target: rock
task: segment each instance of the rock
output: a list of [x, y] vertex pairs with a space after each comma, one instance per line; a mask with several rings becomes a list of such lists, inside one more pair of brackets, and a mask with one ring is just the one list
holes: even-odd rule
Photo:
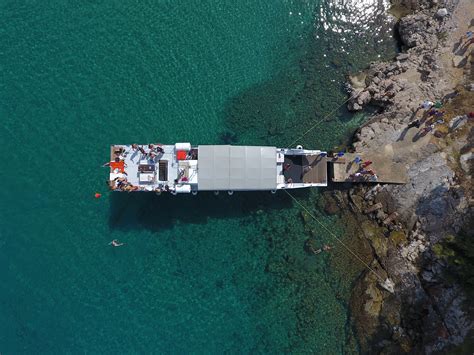
[[383, 204], [381, 203], [377, 203], [373, 205], [365, 210], [364, 213], [367, 214], [371, 213], [379, 209], [383, 208]]
[[367, 201], [372, 200], [379, 192], [382, 188], [383, 187], [379, 184], [378, 184], [372, 188], [367, 192], [365, 193], [364, 198]]
[[338, 213], [340, 209], [339, 208], [336, 202], [333, 198], [329, 197], [328, 197], [325, 199], [324, 210], [328, 215], [333, 215]]
[[395, 289], [394, 290], [395, 285], [393, 281], [388, 278], [383, 282], [379, 282], [380, 286], [389, 292], [393, 294]]
[[379, 314], [382, 306], [383, 299], [383, 295], [382, 294], [374, 285], [370, 284], [366, 291], [366, 294], [369, 298], [364, 307], [365, 311], [370, 315], [376, 318]]
[[349, 111], [359, 111], [363, 109], [362, 105], [361, 107], [357, 102], [349, 102], [348, 106], [347, 107]]
[[403, 53], [399, 54], [396, 58], [398, 61], [402, 61], [406, 60], [410, 57], [409, 54], [405, 53]]
[[444, 138], [447, 134], [447, 133], [439, 131], [440, 130], [436, 130], [433, 134], [435, 137], [440, 138]]
[[402, 43], [407, 47], [410, 48], [417, 46], [423, 46], [431, 48], [437, 43], [437, 38], [436, 34], [432, 33], [431, 28], [436, 28], [436, 24], [434, 20], [427, 15], [422, 14], [418, 15], [411, 15], [403, 17], [400, 21], [398, 29]]
[[361, 196], [353, 194], [349, 194], [349, 197], [352, 203], [352, 204], [355, 208], [355, 212], [362, 212], [362, 209], [363, 199]]
[[350, 75], [348, 78], [349, 82], [353, 89], [357, 90], [361, 90], [365, 88], [366, 86], [365, 82], [367, 75], [366, 73], [362, 72], [359, 73], [354, 75]]
[[405, 233], [401, 231], [394, 231], [390, 233], [390, 238], [392, 241], [396, 246], [404, 244], [408, 241], [407, 240]]
[[459, 128], [463, 126], [467, 123], [468, 118], [467, 115], [462, 115], [464, 116], [457, 116], [452, 119], [449, 123], [449, 128], [453, 129], [454, 130]]
[[474, 154], [473, 152], [469, 152], [460, 156], [460, 161], [462, 169], [468, 174], [472, 174], [471, 173], [473, 169], [473, 164]]
[[384, 213], [383, 210], [378, 210], [376, 214], [376, 218], [381, 221], [385, 220], [385, 219], [387, 216], [388, 215]]
[[454, 55], [453, 59], [452, 57], [453, 66], [457, 68], [464, 66], [467, 62], [467, 57], [456, 55]]
[[446, 8], [442, 8], [437, 11], [436, 16], [439, 18], [443, 18], [448, 15], [448, 10]]
[[366, 91], [362, 91], [357, 97], [357, 103], [362, 106], [363, 105], [368, 104], [371, 98], [371, 97], [370, 93]]
[[429, 282], [433, 282], [434, 280], [434, 276], [432, 272], [430, 271], [423, 271], [421, 275], [424, 280], [424, 281]]

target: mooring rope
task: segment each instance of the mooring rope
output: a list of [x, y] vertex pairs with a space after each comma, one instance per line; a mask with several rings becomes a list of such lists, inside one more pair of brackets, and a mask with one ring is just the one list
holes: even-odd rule
[[385, 281], [373, 268], [354, 252], [339, 238], [331, 231], [321, 222], [302, 204], [292, 195], [285, 189], [283, 190], [301, 207], [324, 229], [335, 239], [353, 256], [358, 260], [369, 270], [383, 283], [385, 283]]

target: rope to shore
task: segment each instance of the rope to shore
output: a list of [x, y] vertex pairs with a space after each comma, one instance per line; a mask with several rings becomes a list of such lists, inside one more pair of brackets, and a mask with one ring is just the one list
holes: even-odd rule
[[339, 238], [332, 232], [321, 222], [302, 204], [292, 195], [286, 190], [284, 190], [293, 200], [295, 202], [307, 212], [310, 216], [338, 242], [353, 256], [359, 261], [378, 278], [381, 283], [385, 283], [386, 282], [383, 277], [380, 276], [373, 268], [354, 252]]
[[357, 91], [329, 113], [320, 120], [318, 121], [304, 133], [294, 141], [292, 143], [288, 145], [287, 149], [291, 147], [292, 145], [296, 143], [310, 132], [315, 128], [321, 124], [321, 123], [326, 122], [327, 118], [328, 118], [341, 108], [344, 105], [353, 98], [354, 98], [360, 93]]

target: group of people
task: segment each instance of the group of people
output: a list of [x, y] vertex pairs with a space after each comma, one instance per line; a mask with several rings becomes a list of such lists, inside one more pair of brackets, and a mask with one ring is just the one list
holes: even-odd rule
[[128, 181], [126, 177], [117, 177], [111, 181], [106, 181], [107, 185], [109, 186], [111, 190], [118, 191], [128, 191], [126, 192], [136, 191], [140, 189], [140, 187], [134, 185], [129, 182]]
[[147, 148], [148, 148], [148, 152], [145, 148], [146, 147], [136, 144], [132, 144], [132, 151], [138, 151], [142, 154], [142, 158], [146, 158], [153, 159], [159, 154], [163, 154], [164, 150], [161, 144], [149, 144]]
[[372, 169], [368, 167], [374, 163], [370, 160], [364, 161], [358, 156], [357, 155], [353, 161], [354, 162], [352, 163], [359, 164], [358, 170], [354, 173], [349, 176], [350, 179], [354, 181], [362, 180], [365, 181], [371, 181], [375, 182], [379, 179], [373, 169]]
[[460, 46], [458, 47], [462, 50], [467, 49], [470, 45], [474, 43], [474, 32], [469, 30], [466, 33], [460, 41]]
[[[418, 118], [408, 124], [407, 128], [411, 128], [415, 127], [421, 130], [416, 135], [422, 136], [428, 133], [433, 131], [436, 126], [444, 123], [443, 115], [447, 112], [441, 109], [443, 104], [440, 101], [434, 102], [426, 100], [420, 105], [420, 109], [426, 110], [421, 118]], [[422, 124], [425, 126], [421, 128]]]

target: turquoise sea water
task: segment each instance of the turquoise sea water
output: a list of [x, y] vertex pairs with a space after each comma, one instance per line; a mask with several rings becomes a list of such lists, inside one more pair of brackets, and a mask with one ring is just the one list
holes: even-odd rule
[[[386, 4], [379, 1], [144, 1], [1, 1], [0, 6], [0, 141], [4, 151], [0, 205], [0, 353], [102, 353], [145, 352], [183, 353], [314, 352], [338, 353], [357, 350], [348, 323], [347, 296], [352, 278], [332, 268], [348, 258], [341, 252], [311, 257], [303, 249], [308, 237], [320, 244], [331, 241], [285, 194], [240, 193], [231, 197], [202, 194], [178, 197], [107, 193], [105, 183], [107, 171], [99, 167], [107, 160], [110, 143], [191, 141], [194, 145], [219, 143], [288, 145], [345, 100], [343, 86], [345, 73], [364, 67], [369, 61], [391, 56], [396, 50], [386, 15]], [[309, 147], [329, 149], [344, 141], [364, 116], [351, 116], [342, 109], [297, 142]], [[294, 195], [342, 237], [345, 225], [335, 217], [324, 216], [318, 207], [319, 191], [300, 191]], [[107, 245], [112, 238], [127, 243], [119, 249]], [[102, 199], [93, 199], [96, 191], [104, 193]]]

